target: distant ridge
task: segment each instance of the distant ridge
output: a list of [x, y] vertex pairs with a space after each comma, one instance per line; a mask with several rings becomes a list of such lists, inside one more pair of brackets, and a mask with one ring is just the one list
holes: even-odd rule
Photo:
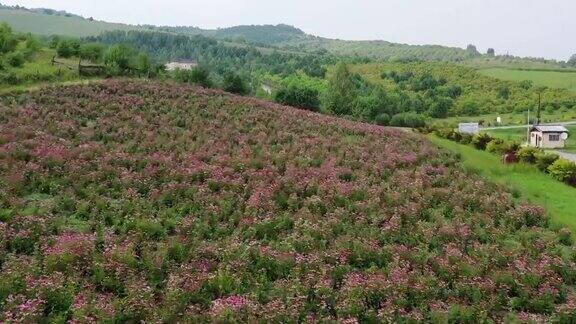
[[166, 32], [187, 35], [201, 35], [219, 40], [224, 40], [239, 43], [248, 43], [260, 46], [265, 46], [297, 52], [328, 52], [332, 54], [398, 62], [431, 61], [463, 62], [475, 66], [499, 66], [503, 64], [507, 66], [513, 62], [520, 67], [536, 65], [541, 68], [548, 69], [559, 69], [565, 67], [556, 61], [539, 58], [520, 58], [509, 55], [501, 56], [489, 56], [478, 53], [473, 45], [469, 45], [467, 49], [437, 45], [413, 45], [394, 43], [382, 40], [351, 41], [325, 38], [307, 34], [300, 29], [286, 24], [270, 25], [244, 25], [210, 30], [192, 26], [169, 26], [135, 25], [100, 21], [63, 11], [43, 8], [31, 9], [18, 6], [7, 6], [0, 4], [0, 23], [5, 22], [12, 26], [13, 30], [45, 36], [57, 35], [73, 37], [86, 37], [97, 36], [105, 32], [116, 31], [144, 30]]

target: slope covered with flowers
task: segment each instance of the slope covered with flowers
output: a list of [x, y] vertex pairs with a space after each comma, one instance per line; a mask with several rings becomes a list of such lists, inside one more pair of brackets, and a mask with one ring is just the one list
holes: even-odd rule
[[0, 321], [74, 320], [79, 321], [184, 321], [205, 322], [217, 320], [310, 321], [320, 320], [399, 321], [405, 320], [468, 321], [513, 319], [528, 320], [570, 319], [576, 306], [573, 288], [576, 255], [569, 232], [549, 230], [543, 209], [515, 203], [510, 195], [458, 170], [453, 157], [438, 151], [416, 135], [348, 121], [213, 91], [177, 85], [136, 81], [108, 81], [101, 84], [49, 88], [33, 93], [4, 96], [0, 107]]

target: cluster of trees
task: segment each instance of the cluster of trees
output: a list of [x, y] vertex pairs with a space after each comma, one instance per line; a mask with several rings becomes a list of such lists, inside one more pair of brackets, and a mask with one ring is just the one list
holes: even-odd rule
[[223, 77], [231, 71], [243, 75], [250, 77], [254, 74], [266, 72], [286, 76], [301, 71], [311, 76], [324, 77], [326, 70], [325, 66], [336, 63], [336, 58], [330, 55], [303, 55], [287, 52], [268, 49], [262, 49], [249, 45], [228, 44], [200, 35], [190, 36], [151, 31], [116, 31], [105, 33], [90, 40], [110, 44], [130, 44], [140, 51], [146, 52], [159, 61], [167, 61], [174, 58], [194, 58], [207, 68]]
[[21, 35], [14, 33], [8, 24], [0, 24], [0, 70], [4, 70], [11, 67], [21, 67], [26, 61], [31, 59], [34, 54], [39, 50], [40, 46], [39, 40], [31, 35]]
[[50, 47], [56, 50], [57, 56], [61, 58], [77, 58], [97, 64], [103, 64], [108, 75], [140, 75], [149, 76], [153, 73], [157, 73], [159, 66], [155, 66], [147, 53], [137, 51], [134, 47], [120, 43], [109, 46], [103, 43], [91, 41], [83, 42], [79, 39], [73, 38], [62, 38], [55, 36], [50, 40]]
[[326, 85], [323, 79], [311, 78], [301, 73], [299, 74], [292, 75], [281, 80], [279, 88], [274, 94], [274, 100], [279, 103], [313, 111], [319, 111], [321, 106], [320, 96], [326, 91]]
[[326, 79], [313, 78], [303, 74], [299, 74], [288, 77], [280, 81], [277, 89], [273, 95], [276, 102], [314, 111], [319, 111], [339, 116], [344, 116], [358, 120], [386, 125], [417, 128], [425, 126], [425, 117], [415, 111], [411, 101], [399, 91], [389, 93], [382, 87], [369, 82], [360, 75], [350, 71], [346, 63], [340, 61]]
[[391, 79], [398, 85], [399, 91], [411, 90], [417, 94], [413, 99], [417, 107], [420, 107], [419, 112], [423, 112], [434, 118], [443, 118], [447, 117], [454, 104], [454, 100], [462, 94], [463, 90], [461, 86], [453, 84], [448, 84], [446, 78], [441, 77], [437, 78], [430, 73], [424, 73], [418, 76], [409, 71], [399, 73], [395, 71], [390, 71], [381, 73], [382, 79]]
[[[567, 111], [576, 108], [576, 97], [570, 90], [535, 87], [530, 81], [514, 82], [500, 80], [482, 75], [475, 69], [461, 65], [446, 63], [424, 62], [414, 63], [385, 63], [381, 65], [383, 71], [380, 76], [387, 93], [400, 93], [411, 101], [415, 111], [436, 118], [442, 118], [452, 116], [474, 116], [497, 113], [501, 114], [510, 113], [520, 113], [538, 106], [538, 94], [541, 95], [544, 110], [548, 113], [552, 113], [556, 111]], [[378, 77], [372, 74], [372, 78]]]
[[389, 92], [382, 86], [368, 82], [360, 75], [351, 72], [345, 63], [339, 63], [328, 79], [328, 88], [324, 97], [324, 103], [326, 110], [336, 115], [343, 115], [352, 116], [357, 119], [372, 122], [376, 122], [382, 125], [388, 125], [408, 127], [423, 127], [425, 123], [425, 116], [418, 114], [417, 106], [400, 90]]

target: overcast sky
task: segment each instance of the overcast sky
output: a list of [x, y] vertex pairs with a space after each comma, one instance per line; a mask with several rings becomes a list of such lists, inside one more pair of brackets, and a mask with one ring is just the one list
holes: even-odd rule
[[464, 47], [471, 42], [483, 51], [492, 46], [498, 53], [553, 58], [564, 60], [576, 52], [576, 0], [329, 0], [112, 0], [0, 0], [3, 4], [59, 9], [102, 20], [135, 24], [176, 25], [190, 25], [205, 28], [225, 27], [243, 24], [271, 24], [284, 23], [296, 26], [307, 33], [320, 36], [352, 40], [380, 39], [409, 44], [435, 44]]

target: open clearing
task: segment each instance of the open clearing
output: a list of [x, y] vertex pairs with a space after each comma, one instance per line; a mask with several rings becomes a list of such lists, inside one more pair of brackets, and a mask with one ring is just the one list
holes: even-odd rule
[[576, 91], [576, 72], [545, 71], [535, 70], [519, 70], [499, 68], [493, 68], [489, 69], [485, 69], [479, 70], [480, 73], [488, 76], [504, 80], [513, 81], [523, 81], [527, 80], [531, 81], [538, 86], [545, 86], [553, 88], [563, 88]]

